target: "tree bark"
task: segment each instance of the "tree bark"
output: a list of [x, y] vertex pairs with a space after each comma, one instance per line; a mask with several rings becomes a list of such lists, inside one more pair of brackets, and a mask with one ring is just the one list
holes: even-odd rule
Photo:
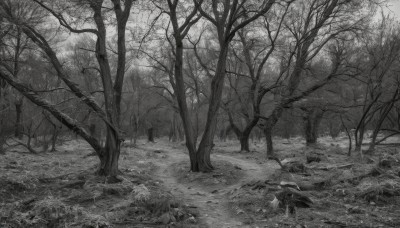
[[155, 128], [151, 127], [147, 129], [148, 141], [150, 142], [154, 142], [154, 129]]
[[317, 108], [306, 109], [306, 114], [304, 118], [304, 128], [305, 132], [306, 144], [308, 146], [313, 145], [317, 143], [318, 135], [318, 128], [323, 116], [323, 112], [321, 109]]
[[55, 124], [53, 127], [52, 143], [52, 147], [50, 151], [53, 152], [57, 151], [56, 150], [56, 143], [58, 138], [59, 132], [59, 130]]
[[380, 112], [380, 114], [377, 122], [375, 126], [369, 147], [368, 152], [372, 153], [374, 151], [376, 143], [376, 139], [380, 130], [382, 125], [390, 112], [394, 106], [395, 102], [397, 101], [397, 97], [399, 93], [399, 89], [397, 89], [393, 96], [393, 97], [384, 107]]
[[216, 115], [220, 105], [223, 89], [223, 85], [225, 77], [226, 71], [226, 60], [228, 52], [228, 44], [224, 44], [221, 48], [219, 56], [215, 75], [212, 80], [211, 86], [211, 90], [210, 101], [205, 128], [202, 139], [200, 143], [197, 151], [198, 155], [197, 156], [199, 164], [199, 169], [204, 172], [208, 172], [214, 169], [211, 163], [210, 156], [215, 132], [216, 120]]
[[361, 147], [363, 142], [364, 136], [365, 127], [363, 123], [362, 125], [360, 125], [356, 128], [354, 133], [355, 135], [355, 151], [357, 152], [361, 151]]
[[[106, 140], [102, 155], [100, 158], [101, 163], [98, 174], [106, 176], [116, 176], [118, 173], [118, 162], [120, 150], [120, 145], [121, 141], [119, 137], [119, 132], [117, 132], [119, 125], [119, 112], [118, 110], [119, 104], [116, 97], [119, 92], [118, 88], [114, 88], [111, 74], [111, 70], [108, 57], [106, 43], [106, 35], [107, 33], [106, 28], [102, 14], [102, 5], [94, 4], [90, 4], [94, 12], [93, 18], [98, 28], [96, 46], [96, 58], [99, 64], [100, 72], [104, 91], [105, 107], [107, 119], [111, 124], [106, 126]], [[117, 80], [123, 80], [123, 75], [117, 75]], [[115, 87], [119, 87], [116, 83]]]
[[276, 157], [275, 156], [275, 154], [273, 148], [272, 131], [272, 127], [265, 127], [264, 130], [264, 132], [266, 140], [267, 152], [266, 154], [268, 159]]
[[114, 177], [118, 175], [119, 174], [118, 163], [120, 152], [120, 143], [119, 138], [115, 131], [107, 126], [107, 135], [104, 150], [103, 149], [102, 154], [100, 157], [100, 167], [98, 171], [98, 174], [104, 176], [109, 176]]
[[241, 150], [242, 151], [248, 152], [250, 151], [249, 146], [249, 138], [250, 134], [245, 134], [244, 132], [240, 138]]
[[16, 114], [15, 129], [15, 137], [22, 139], [23, 135], [22, 117], [22, 113], [23, 109], [22, 110], [23, 104], [23, 98], [19, 98], [21, 99], [17, 99], [17, 100], [15, 103]]
[[[191, 24], [189, 23], [194, 16], [197, 11], [197, 6], [187, 19], [185, 23], [181, 26], [179, 26], [177, 14], [177, 7], [178, 1], [172, 2], [167, 0], [170, 11], [169, 14], [174, 32], [175, 46], [175, 52], [174, 71], [170, 73], [170, 82], [175, 92], [181, 118], [185, 135], [186, 146], [188, 150], [191, 165], [190, 170], [194, 172], [200, 171], [198, 163], [196, 148], [196, 142], [194, 130], [193, 125], [190, 118], [189, 110], [187, 106], [186, 99], [186, 94], [185, 83], [183, 75], [183, 40], [187, 32], [186, 30], [190, 29]], [[195, 20], [193, 23], [197, 22]]]

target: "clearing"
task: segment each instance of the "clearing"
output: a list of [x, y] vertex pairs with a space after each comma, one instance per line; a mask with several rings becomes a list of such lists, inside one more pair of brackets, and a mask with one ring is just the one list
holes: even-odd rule
[[[307, 148], [301, 138], [283, 139], [275, 139], [276, 149], [285, 168], [281, 168], [276, 161], [265, 159], [263, 142], [252, 142], [252, 152], [246, 153], [238, 152], [239, 144], [233, 141], [217, 142], [212, 155], [212, 161], [217, 170], [211, 173], [189, 173], [189, 161], [184, 145], [161, 139], [155, 143], [147, 143], [142, 139], [135, 148], [126, 143], [121, 150], [120, 165], [122, 182], [115, 184], [106, 184], [104, 178], [93, 175], [98, 161], [96, 156], [90, 156], [92, 149], [82, 140], [66, 140], [58, 147], [58, 151], [53, 153], [31, 154], [17, 148], [3, 155], [0, 164], [0, 183], [2, 187], [0, 194], [0, 227], [7, 227], [400, 227], [400, 149], [388, 146], [378, 148], [375, 154], [361, 157], [357, 154], [347, 157], [346, 137], [340, 137], [336, 139], [323, 138], [317, 146]], [[274, 210], [268, 205], [276, 192], [280, 190], [278, 184], [282, 181], [296, 182], [304, 194], [314, 201], [312, 208], [297, 208], [297, 216], [285, 217], [284, 209]]]

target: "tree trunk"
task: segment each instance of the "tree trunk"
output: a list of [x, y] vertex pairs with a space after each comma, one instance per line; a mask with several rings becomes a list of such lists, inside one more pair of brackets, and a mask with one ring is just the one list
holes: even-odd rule
[[118, 163], [120, 152], [120, 142], [117, 135], [114, 130], [107, 126], [107, 135], [104, 149], [101, 153], [100, 160], [100, 166], [98, 171], [98, 175], [115, 177], [119, 174]]
[[277, 106], [272, 112], [270, 116], [266, 121], [265, 125], [264, 126], [264, 132], [266, 139], [267, 149], [266, 154], [267, 158], [271, 158], [275, 157], [275, 154], [273, 148], [272, 134], [273, 128], [276, 124], [281, 116], [283, 112], [283, 107], [281, 106]]
[[6, 141], [5, 138], [5, 136], [4, 138], [1, 134], [0, 137], [0, 154], [5, 154], [5, 147], [4, 149], [5, 141]]
[[260, 117], [256, 116], [249, 122], [242, 133], [240, 138], [241, 150], [242, 151], [250, 152], [249, 145], [249, 138], [251, 133], [253, 129], [257, 124], [259, 120], [259, 118]]
[[61, 127], [59, 128], [58, 129], [57, 125], [53, 125], [53, 129], [52, 142], [52, 147], [50, 151], [53, 152], [57, 151], [56, 150], [56, 144], [58, 137], [58, 136], [60, 132]]
[[178, 134], [179, 129], [177, 117], [174, 111], [172, 118], [170, 129], [169, 137], [169, 141], [176, 142], [178, 141], [178, 136], [179, 132]]
[[178, 105], [179, 109], [179, 113], [182, 120], [183, 127], [185, 135], [186, 146], [188, 150], [191, 166], [190, 170], [194, 172], [198, 172], [199, 170], [198, 160], [197, 156], [196, 147], [195, 135], [193, 125], [191, 121], [190, 116], [189, 110], [187, 106], [186, 99], [186, 93], [185, 84], [183, 76], [183, 39], [178, 32], [177, 25], [174, 25], [176, 47], [175, 48], [175, 59], [174, 72], [175, 80], [171, 79], [170, 82], [175, 92]]
[[[1, 115], [0, 118], [0, 154], [5, 154], [5, 148], [4, 146], [6, 142], [6, 138], [3, 126], [4, 126], [3, 124], [3, 120], [4, 120]], [[1, 99], [1, 95], [0, 93], [0, 97]]]
[[376, 143], [376, 139], [383, 123], [392, 109], [397, 99], [396, 98], [399, 92], [399, 90], [397, 90], [391, 101], [387, 104], [386, 105], [380, 113], [378, 121], [375, 126], [369, 147], [368, 152], [372, 153], [374, 151]]
[[355, 133], [355, 151], [357, 152], [361, 151], [362, 142], [363, 142], [365, 126], [363, 124], [359, 126], [360, 127], [356, 129], [354, 135]]
[[22, 114], [23, 98], [19, 98], [21, 99], [17, 99], [17, 101], [15, 103], [16, 114], [15, 129], [15, 137], [22, 139], [23, 135], [22, 130], [23, 132], [22, 119]]
[[306, 116], [304, 117], [305, 125], [305, 134], [306, 142], [307, 146], [313, 145], [317, 143], [319, 125], [323, 116], [323, 112], [321, 109], [317, 108], [313, 108], [310, 110], [306, 110]]
[[219, 137], [220, 141], [221, 141], [225, 142], [226, 140], [226, 129], [223, 127], [224, 128], [220, 129]]
[[149, 127], [147, 131], [148, 135], [148, 141], [150, 142], [154, 142], [154, 131], [153, 127], [150, 127], [150, 129]]
[[207, 115], [207, 119], [203, 136], [198, 148], [197, 153], [197, 157], [199, 165], [199, 170], [203, 172], [208, 172], [214, 169], [211, 163], [210, 155], [213, 144], [213, 140], [215, 132], [217, 119], [217, 113], [220, 106], [221, 99], [222, 95], [224, 82], [226, 71], [226, 60], [228, 52], [228, 44], [224, 44], [221, 48], [218, 60], [216, 71], [211, 83], [211, 90], [209, 107]]
[[267, 152], [267, 158], [274, 158], [275, 156], [275, 154], [273, 149], [272, 132], [272, 127], [269, 126], [264, 128], [264, 132], [266, 140]]
[[242, 151], [248, 152], [250, 151], [249, 146], [249, 138], [250, 134], [246, 132], [243, 132], [240, 138], [241, 150]]
[[134, 127], [133, 125], [134, 129], [134, 136], [133, 139], [134, 137], [133, 141], [134, 139], [133, 145], [135, 146], [137, 145], [137, 141], [139, 136], [139, 118], [135, 113], [133, 117], [134, 119]]

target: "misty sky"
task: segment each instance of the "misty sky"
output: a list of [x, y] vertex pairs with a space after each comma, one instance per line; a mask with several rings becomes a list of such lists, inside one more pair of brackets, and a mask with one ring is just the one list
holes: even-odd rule
[[391, 0], [388, 4], [388, 6], [389, 10], [393, 12], [397, 17], [398, 18], [400, 18], [400, 0]]

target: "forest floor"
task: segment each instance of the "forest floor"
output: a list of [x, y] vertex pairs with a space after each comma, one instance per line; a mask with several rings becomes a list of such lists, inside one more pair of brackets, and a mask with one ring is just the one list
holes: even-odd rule
[[[163, 138], [152, 144], [141, 140], [135, 148], [126, 143], [122, 146], [120, 159], [121, 183], [108, 184], [106, 179], [94, 175], [98, 161], [90, 147], [83, 140], [66, 140], [59, 146], [57, 151], [34, 154], [27, 153], [21, 148], [11, 148], [0, 160], [0, 227], [216, 227], [396, 227], [400, 227], [400, 149], [392, 146], [379, 146], [373, 155], [365, 155], [361, 158], [360, 153], [347, 157], [347, 142], [345, 136], [336, 139], [322, 138], [317, 146], [307, 147], [301, 138], [283, 139], [274, 139], [276, 152], [284, 165], [283, 170], [276, 161], [265, 159], [265, 144], [261, 142], [251, 142], [251, 152], [240, 152], [238, 143], [234, 141], [216, 142], [211, 159], [216, 169], [210, 173], [189, 173], [189, 159], [183, 144], [169, 142]], [[313, 202], [312, 208], [298, 208], [295, 216], [286, 217], [284, 209], [273, 210], [268, 203], [273, 199], [281, 181], [294, 182], [300, 187], [301, 193], [308, 196]]]

